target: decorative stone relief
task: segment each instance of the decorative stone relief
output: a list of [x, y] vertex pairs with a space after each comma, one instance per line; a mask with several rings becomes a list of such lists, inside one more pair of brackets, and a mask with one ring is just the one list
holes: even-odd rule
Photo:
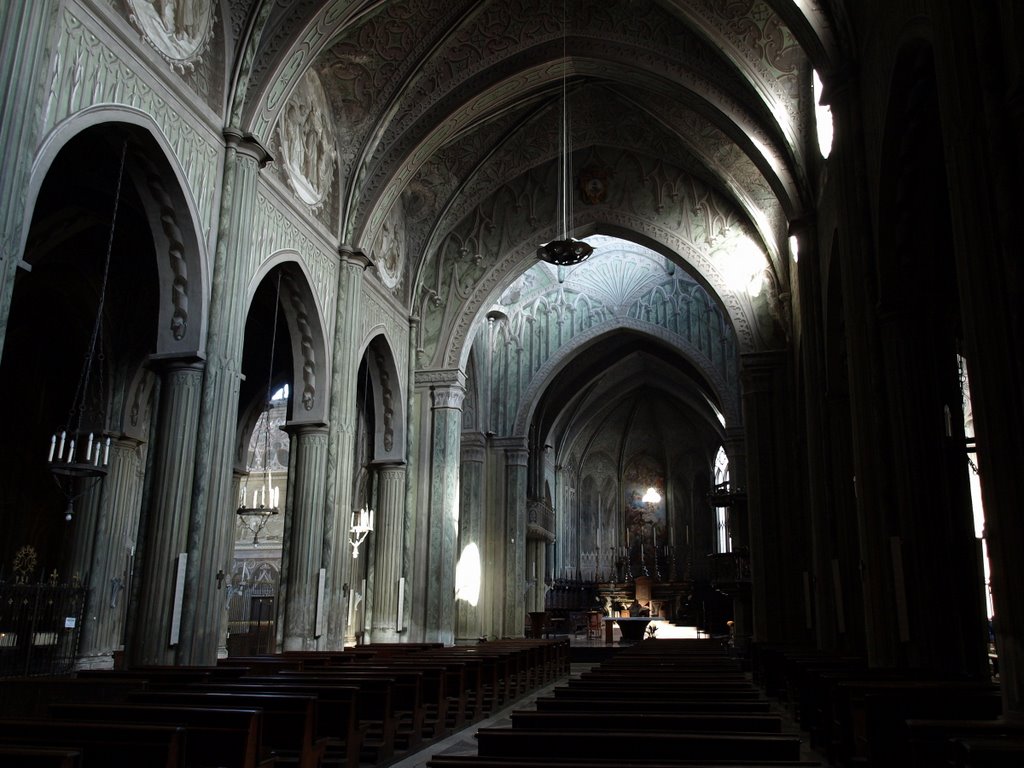
[[302, 292], [294, 277], [288, 272], [283, 272], [283, 280], [287, 293], [288, 300], [293, 311], [300, 339], [300, 347], [299, 354], [302, 360], [302, 386], [300, 400], [305, 410], [310, 412], [313, 408], [317, 391], [316, 386], [317, 365], [312, 332], [309, 321], [309, 317]]
[[262, 260], [275, 253], [289, 249], [297, 252], [305, 265], [321, 312], [326, 314], [326, 318], [321, 318], [326, 337], [330, 337], [334, 314], [334, 304], [337, 287], [338, 258], [328, 251], [329, 245], [297, 226], [295, 217], [280, 209], [262, 185], [257, 194], [254, 222], [256, 233], [247, 274], [254, 275]]
[[281, 159], [289, 186], [301, 200], [313, 209], [321, 207], [330, 191], [334, 178], [336, 151], [334, 143], [335, 128], [321, 81], [313, 69], [309, 68], [285, 107], [278, 125], [278, 131], [282, 155]]
[[363, 321], [362, 338], [369, 338], [378, 330], [383, 330], [395, 357], [395, 364], [402, 382], [407, 378], [407, 356], [405, 351], [408, 347], [409, 333], [408, 323], [404, 319], [402, 312], [395, 306], [385, 301], [373, 290], [363, 292]]
[[[600, 167], [614, 179], [617, 165], [623, 165], [622, 149], [639, 156], [652, 155], [662, 159], [657, 165], [647, 164], [653, 176], [657, 206], [665, 207], [665, 198], [678, 194], [676, 178], [704, 175], [709, 167], [720, 177], [740, 201], [747, 202], [745, 209], [767, 243], [785, 241], [788, 222], [776, 195], [760, 170], [733, 142], [705, 118], [687, 107], [666, 103], [663, 108], [664, 124], [649, 120], [607, 90], [584, 91], [571, 100], [570, 109], [575, 116], [572, 145], [596, 149], [574, 153], [574, 168]], [[558, 145], [557, 124], [541, 119], [532, 129], [519, 131], [498, 153], [490, 145], [480, 146], [475, 140], [462, 142], [439, 153], [424, 170], [433, 176], [463, 178], [473, 170], [456, 199], [440, 198], [437, 202], [441, 222], [432, 230], [414, 224], [410, 232], [409, 248], [411, 253], [432, 253], [443, 235], [453, 229], [483, 199], [500, 189], [504, 195], [517, 194], [513, 211], [526, 215], [535, 226], [554, 225], [554, 199], [537, 197], [535, 192], [553, 189], [552, 165]], [[522, 189], [508, 184], [510, 178], [548, 174]], [[623, 199], [606, 187], [602, 205]], [[492, 157], [475, 169], [476, 153], [492, 153]], [[675, 126], [676, 133], [669, 132], [663, 125]], [[432, 241], [423, 242], [425, 236], [432, 235]]]
[[[353, 181], [362, 207], [353, 212], [352, 223], [346, 225], [351, 232], [362, 226], [375, 234], [380, 227], [381, 209], [386, 211], [422, 161], [450, 141], [454, 132], [466, 133], [465, 124], [494, 109], [508, 93], [536, 87], [537, 81], [559, 75], [547, 65], [531, 70], [510, 71], [500, 87], [484, 91], [473, 77], [483, 71], [504, 72], [508, 67], [501, 62], [522, 47], [535, 46], [547, 36], [554, 44], [560, 41], [561, 27], [549, 8], [535, 8], [530, 2], [509, 15], [509, 26], [503, 28], [499, 39], [492, 39], [497, 27], [487, 14], [478, 14], [452, 37], [447, 47], [423, 67], [421, 72], [403, 93], [402, 109], [388, 125], [376, 157], [362, 163], [360, 177]], [[784, 168], [783, 153], [771, 150], [776, 140], [759, 129], [750, 106], [736, 99], [736, 93], [749, 93], [749, 87], [727, 67], [719, 66], [721, 58], [706, 42], [671, 18], [655, 4], [632, 4], [626, 14], [599, 5], [588, 9], [585, 17], [571, 20], [579, 35], [592, 32], [602, 38], [601, 62], [585, 59], [573, 63], [574, 72], [604, 78], [621, 71], [609, 62], [619, 60], [683, 85], [720, 105]], [[453, 83], [448, 55], [460, 60], [459, 83]], [[415, 123], [444, 126], [427, 137], [415, 129]], [[641, 87], [658, 92], [658, 80], [651, 79]], [[365, 208], [379, 199], [381, 203], [374, 212]]]
[[[610, 188], [608, 205], [576, 208], [574, 225], [597, 221], [650, 237], [655, 242], [660, 242], [691, 265], [714, 288], [729, 311], [730, 322], [743, 349], [756, 347], [750, 302], [725, 281], [720, 262], [741, 237], [755, 243], [750, 228], [730, 205], [696, 178], [662, 166], [658, 160], [619, 153], [607, 158], [614, 175], [622, 181]], [[512, 215], [507, 201], [546, 193], [543, 183], [530, 187], [532, 179], [520, 177], [486, 200], [481, 201], [436, 250], [437, 257], [426, 262], [415, 302], [421, 322], [417, 347], [422, 349], [424, 362], [432, 360], [442, 342], [448, 350], [438, 364], [455, 365], [464, 353], [470, 326], [484, 303], [492, 300], [498, 282], [530, 263], [532, 252], [547, 228], [539, 230], [520, 213]]]
[[167, 242], [167, 258], [172, 276], [170, 295], [171, 316], [169, 329], [175, 341], [180, 341], [185, 337], [189, 316], [189, 283], [188, 264], [185, 257], [185, 246], [176, 207], [164, 184], [163, 177], [147, 158], [140, 155], [137, 160], [144, 170], [149, 190], [160, 209], [161, 228]]
[[400, 281], [404, 267], [406, 244], [404, 207], [400, 199], [385, 220], [376, 244], [372, 250], [374, 264], [382, 283], [389, 289], [394, 289]]
[[375, 360], [379, 376], [379, 382], [381, 390], [383, 417], [383, 435], [382, 440], [385, 451], [391, 452], [394, 446], [395, 418], [395, 389], [384, 356], [378, 351], [375, 355]]
[[730, 324], [708, 293], [682, 270], [669, 269], [670, 262], [646, 248], [606, 238], [590, 238], [597, 252], [589, 260], [554, 279], [555, 268], [540, 262], [523, 275], [531, 280], [517, 280], [497, 303], [508, 308], [508, 315], [491, 323], [483, 341], [491, 347], [485, 358], [490, 359], [491, 424], [499, 434], [516, 434], [525, 427], [515, 422], [523, 402], [529, 402], [529, 392], [544, 383], [548, 371], [571, 350], [614, 327], [622, 326], [640, 330], [683, 352], [722, 396], [727, 412], [738, 402], [737, 365], [738, 352]]
[[211, 42], [213, 26], [213, 12], [210, 0], [127, 0], [131, 10], [130, 20], [141, 30], [146, 40], [173, 66], [180, 71], [193, 68]]
[[209, 240], [218, 176], [221, 168], [223, 149], [215, 135], [202, 133], [182, 116], [187, 110], [139, 78], [131, 66], [123, 62], [98, 34], [73, 15], [71, 8], [66, 7], [61, 20], [61, 32], [53, 61], [44, 115], [43, 137], [47, 135], [66, 118], [95, 105], [119, 104], [144, 112], [157, 124], [171, 147], [195, 198], [203, 229], [203, 240]]

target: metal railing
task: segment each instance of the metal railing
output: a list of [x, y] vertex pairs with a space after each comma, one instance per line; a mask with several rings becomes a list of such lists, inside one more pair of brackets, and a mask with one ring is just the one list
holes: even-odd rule
[[69, 674], [73, 671], [79, 642], [87, 592], [83, 586], [40, 584], [0, 584], [0, 677]]

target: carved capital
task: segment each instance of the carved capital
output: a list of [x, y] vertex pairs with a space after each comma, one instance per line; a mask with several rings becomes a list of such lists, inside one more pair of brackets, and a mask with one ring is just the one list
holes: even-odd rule
[[345, 266], [358, 269], [364, 271], [373, 265], [372, 260], [358, 249], [348, 245], [342, 244], [338, 249], [342, 264]]
[[274, 160], [274, 157], [262, 141], [252, 134], [228, 127], [223, 132], [227, 146], [233, 148], [238, 152], [253, 158], [258, 164], [261, 169]]
[[460, 385], [449, 385], [447, 386], [436, 386], [431, 388], [431, 393], [433, 402], [432, 406], [435, 410], [442, 409], [448, 409], [461, 410], [465, 395], [465, 389]]

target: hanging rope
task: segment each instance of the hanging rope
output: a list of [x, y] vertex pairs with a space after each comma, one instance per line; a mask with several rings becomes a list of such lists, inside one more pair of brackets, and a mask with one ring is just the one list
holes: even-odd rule
[[[96, 315], [89, 343], [85, 355], [83, 368], [69, 413], [68, 424], [73, 435], [80, 431], [91, 379], [93, 360], [102, 326], [117, 219], [121, 195], [128, 143], [126, 139], [123, 143], [114, 197], [113, 208]], [[99, 359], [103, 359], [102, 354]]]

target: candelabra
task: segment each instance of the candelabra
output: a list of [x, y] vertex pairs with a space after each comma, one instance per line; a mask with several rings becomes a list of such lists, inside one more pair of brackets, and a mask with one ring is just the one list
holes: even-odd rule
[[352, 524], [350, 528], [350, 543], [352, 547], [352, 558], [358, 558], [360, 546], [374, 528], [374, 511], [365, 507], [353, 512], [353, 517]]

